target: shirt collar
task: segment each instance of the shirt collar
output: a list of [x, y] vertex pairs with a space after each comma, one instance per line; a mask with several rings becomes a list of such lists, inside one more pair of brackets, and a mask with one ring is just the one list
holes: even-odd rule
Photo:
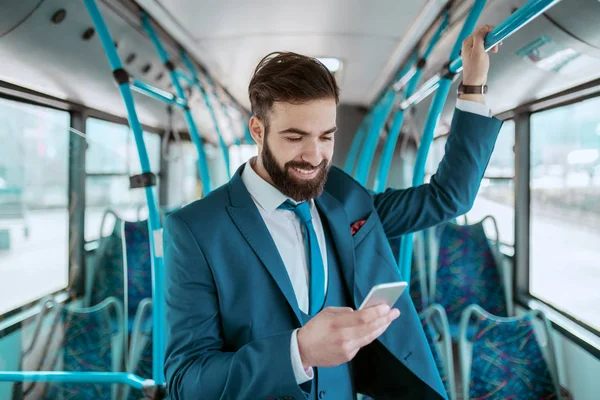
[[270, 213], [274, 211], [283, 203], [287, 200], [293, 201], [257, 174], [252, 166], [252, 162], [248, 161], [242, 173], [241, 178], [247, 189], [255, 201], [266, 211]]

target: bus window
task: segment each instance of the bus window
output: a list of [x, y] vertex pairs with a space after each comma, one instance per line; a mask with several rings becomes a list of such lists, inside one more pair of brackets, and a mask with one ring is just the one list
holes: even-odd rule
[[[500, 242], [509, 246], [514, 246], [514, 176], [515, 156], [514, 152], [515, 138], [515, 125], [513, 120], [509, 120], [504, 123], [499, 135], [473, 207], [467, 215], [469, 222], [478, 221], [491, 214], [496, 220]], [[486, 232], [489, 238], [495, 239], [496, 233], [489, 230], [493, 225], [485, 225]]]
[[70, 117], [66, 112], [0, 99], [0, 188], [0, 315], [67, 287], [68, 282], [68, 188], [69, 132]]
[[530, 230], [530, 292], [535, 296], [562, 310], [600, 331], [600, 294], [598, 287], [600, 276], [600, 167], [600, 98], [593, 98], [582, 102], [533, 114], [531, 118]]
[[198, 159], [198, 153], [194, 144], [188, 141], [176, 143], [170, 142], [167, 157], [168, 168], [167, 171], [167, 177], [168, 207], [182, 206], [187, 204], [202, 197], [202, 186], [200, 181], [197, 161]]
[[[141, 173], [141, 168], [133, 134], [128, 126], [97, 119], [89, 118], [86, 124], [87, 147], [86, 156], [86, 186], [85, 239], [89, 241], [98, 239], [100, 234], [99, 230], [102, 218], [107, 209], [115, 211], [121, 218], [133, 221], [147, 216], [145, 194], [143, 189], [129, 190], [129, 176]], [[161, 143], [159, 135], [144, 132], [144, 138], [152, 171], [158, 174], [160, 167], [160, 161]], [[102, 235], [110, 235], [110, 224], [106, 224]], [[157, 174], [157, 183], [161, 183]]]

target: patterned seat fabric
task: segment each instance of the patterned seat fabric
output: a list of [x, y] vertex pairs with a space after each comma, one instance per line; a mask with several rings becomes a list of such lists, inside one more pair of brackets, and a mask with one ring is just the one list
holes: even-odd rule
[[128, 300], [127, 309], [130, 326], [139, 304], [144, 298], [152, 298], [152, 292], [151, 257], [148, 224], [147, 220], [134, 222], [124, 222], [124, 231], [126, 251], [127, 267], [127, 292]]
[[436, 279], [435, 301], [443, 306], [447, 314], [452, 338], [456, 340], [458, 336], [458, 328], [462, 311], [470, 304], [478, 304], [487, 311], [497, 316], [507, 316], [506, 298], [500, 272], [484, 230], [482, 222], [472, 225], [466, 225], [446, 224], [441, 232], [438, 264]]
[[[52, 369], [71, 372], [104, 372], [113, 370], [113, 355], [112, 340], [115, 333], [111, 327], [110, 317], [104, 309], [91, 313], [81, 313], [71, 312], [64, 308], [60, 308], [60, 320], [63, 331], [63, 336], [60, 349], [53, 363]], [[49, 383], [45, 388], [42, 398], [50, 400], [62, 399], [77, 400], [99, 399], [104, 400], [112, 399], [111, 384], [73, 383]]]
[[512, 399], [527, 400], [552, 399], [556, 398], [556, 393], [549, 367], [543, 355], [535, 333], [530, 315], [519, 320], [500, 322], [481, 316], [477, 321], [474, 337], [470, 377], [469, 393], [472, 399]]
[[114, 297], [122, 300], [124, 295], [123, 253], [121, 233], [118, 222], [110, 236], [100, 238], [100, 244], [97, 250], [92, 286], [91, 290], [90, 305], [94, 305], [98, 304], [109, 297]]

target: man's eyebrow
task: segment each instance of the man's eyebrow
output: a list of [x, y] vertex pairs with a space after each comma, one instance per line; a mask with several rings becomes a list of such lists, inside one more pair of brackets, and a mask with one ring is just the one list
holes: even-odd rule
[[[289, 133], [298, 134], [304, 136], [308, 136], [311, 134], [308, 132], [297, 128], [291, 127], [286, 129], [279, 132], [280, 134], [284, 134]], [[321, 133], [321, 135], [329, 134], [333, 133], [338, 130], [336, 126], [333, 127]]]

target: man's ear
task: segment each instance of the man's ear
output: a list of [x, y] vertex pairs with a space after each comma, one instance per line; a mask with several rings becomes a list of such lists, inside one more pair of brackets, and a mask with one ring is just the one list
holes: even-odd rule
[[258, 146], [262, 148], [265, 135], [265, 125], [258, 117], [254, 115], [249, 121], [249, 127], [250, 133], [252, 137]]

